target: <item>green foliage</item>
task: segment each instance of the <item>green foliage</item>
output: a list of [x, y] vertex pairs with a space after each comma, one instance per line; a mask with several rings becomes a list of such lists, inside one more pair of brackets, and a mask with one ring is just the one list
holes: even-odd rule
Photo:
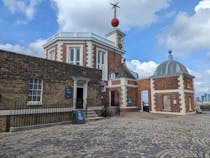
[[207, 105], [202, 105], [199, 107], [203, 110], [210, 110], [210, 104], [205, 104]]

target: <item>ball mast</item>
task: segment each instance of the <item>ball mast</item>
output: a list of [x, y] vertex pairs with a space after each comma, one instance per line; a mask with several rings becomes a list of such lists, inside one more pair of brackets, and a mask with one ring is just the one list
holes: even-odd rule
[[116, 18], [116, 12], [117, 8], [120, 8], [118, 4], [119, 4], [119, 1], [115, 3], [109, 3], [113, 6], [112, 9], [114, 9], [114, 18]]
[[116, 12], [117, 8], [120, 8], [118, 4], [120, 3], [118, 2], [114, 3], [109, 3], [113, 6], [112, 9], [114, 9], [114, 17], [111, 22], [111, 23], [113, 27], [117, 27], [119, 24], [119, 20], [116, 15]]

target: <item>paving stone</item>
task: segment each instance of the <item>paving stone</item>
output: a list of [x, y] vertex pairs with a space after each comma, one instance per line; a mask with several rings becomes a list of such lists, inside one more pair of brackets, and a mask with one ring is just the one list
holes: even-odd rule
[[199, 115], [175, 116], [171, 116], [140, 113], [132, 113], [124, 114], [119, 117], [114, 117], [94, 122], [90, 122], [80, 125], [61, 125], [24, 131], [5, 133], [0, 133], [0, 157], [7, 158], [19, 157], [20, 158], [38, 158], [42, 157], [51, 158], [67, 158], [76, 157], [107, 158], [111, 157], [130, 158], [136, 158], [140, 157], [151, 158], [158, 157], [162, 158], [175, 157], [210, 157], [210, 115], [204, 114]]

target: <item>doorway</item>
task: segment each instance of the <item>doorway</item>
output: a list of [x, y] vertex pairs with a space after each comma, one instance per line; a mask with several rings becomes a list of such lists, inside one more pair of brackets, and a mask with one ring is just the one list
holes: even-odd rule
[[171, 111], [171, 97], [169, 95], [165, 95], [164, 97], [163, 95], [163, 110], [166, 111]]
[[188, 97], [189, 108], [189, 112], [192, 112], [192, 106], [191, 97]]
[[141, 107], [142, 111], [149, 112], [149, 97], [148, 90], [143, 90], [145, 91], [141, 91]]
[[115, 106], [115, 91], [111, 91], [111, 106]]
[[77, 87], [77, 92], [76, 105], [76, 109], [83, 109], [83, 88], [79, 87]]

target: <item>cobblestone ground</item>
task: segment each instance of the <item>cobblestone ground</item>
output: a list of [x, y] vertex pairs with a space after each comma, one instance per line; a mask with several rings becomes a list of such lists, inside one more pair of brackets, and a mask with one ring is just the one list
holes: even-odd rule
[[56, 126], [17, 132], [5, 133], [0, 133], [0, 158], [11, 158], [15, 157], [22, 158], [57, 158], [80, 157], [94, 157], [98, 158], [119, 157], [121, 158], [126, 157], [132, 158], [139, 157], [151, 158], [156, 157], [176, 157], [180, 158], [183, 157], [194, 158], [192, 157], [206, 158], [210, 157], [210, 115], [205, 114], [197, 115], [199, 114], [184, 116], [168, 116], [140, 113], [131, 113], [127, 114], [124, 114], [119, 117], [114, 117], [94, 122], [90, 122], [83, 125], [60, 125]]

